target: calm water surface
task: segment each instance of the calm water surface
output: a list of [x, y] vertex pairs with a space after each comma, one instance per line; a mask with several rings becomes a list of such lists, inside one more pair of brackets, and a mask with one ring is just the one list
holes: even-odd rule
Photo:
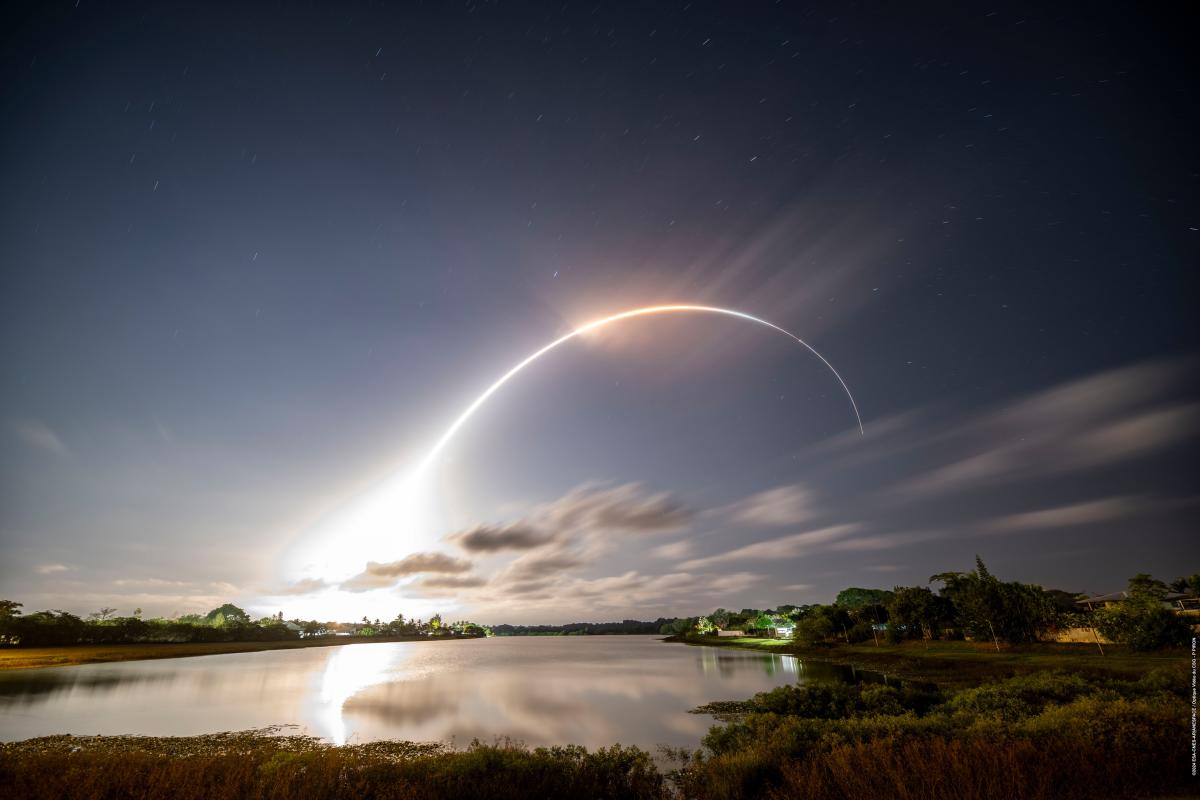
[[57, 733], [102, 734], [188, 735], [290, 724], [307, 733], [338, 743], [391, 739], [452, 741], [460, 745], [505, 735], [532, 745], [574, 743], [593, 748], [618, 742], [652, 748], [661, 744], [695, 747], [714, 720], [687, 711], [713, 700], [742, 699], [783, 684], [812, 681], [852, 681], [862, 677], [845, 668], [803, 662], [791, 656], [665, 643], [649, 636], [599, 636], [595, 637], [519, 637], [439, 642], [380, 643], [0, 672], [0, 739], [11, 741]]

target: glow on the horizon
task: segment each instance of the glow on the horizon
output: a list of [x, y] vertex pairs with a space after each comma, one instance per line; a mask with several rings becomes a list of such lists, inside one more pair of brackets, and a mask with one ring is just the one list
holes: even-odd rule
[[501, 376], [466, 408], [444, 433], [417, 467], [417, 474], [425, 472], [432, 464], [454, 435], [487, 400], [506, 383], [531, 363], [555, 348], [581, 335], [616, 322], [636, 317], [665, 313], [711, 313], [739, 318], [765, 326], [785, 335], [804, 347], [824, 364], [840, 384], [848, 399], [861, 435], [864, 431], [860, 413], [848, 386], [842, 377], [829, 361], [803, 339], [787, 330], [764, 319], [736, 310], [710, 306], [683, 304], [674, 304], [643, 307], [622, 312], [595, 320], [579, 327], [551, 342], [525, 358]]

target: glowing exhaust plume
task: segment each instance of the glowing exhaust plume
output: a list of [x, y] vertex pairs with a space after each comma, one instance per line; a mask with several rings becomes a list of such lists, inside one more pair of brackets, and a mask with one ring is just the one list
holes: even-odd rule
[[[519, 362], [488, 387], [454, 420], [412, 472], [395, 474], [342, 511], [330, 528], [317, 533], [319, 544], [315, 549], [298, 548], [294, 557], [297, 567], [290, 579], [321, 577], [330, 583], [338, 583], [362, 570], [363, 563], [369, 559], [384, 561], [397, 559], [406, 554], [439, 546], [433, 531], [437, 526], [428, 518], [430, 468], [456, 433], [487, 400], [522, 370], [547, 352], [583, 334], [626, 319], [664, 313], [699, 313], [718, 314], [750, 321], [782, 333], [811, 352], [836, 378], [848, 398], [861, 434], [863, 427], [856, 404], [845, 382], [829, 362], [807, 343], [792, 333], [768, 321], [736, 310], [700, 305], [660, 305], [629, 310], [590, 322], [556, 339]], [[347, 603], [360, 608], [364, 600], [362, 595], [344, 596]], [[331, 598], [323, 597], [320, 602], [327, 608]], [[397, 537], [397, 527], [405, 534]]]
[[770, 322], [743, 312], [725, 308], [697, 305], [661, 305], [628, 310], [586, 324], [551, 342], [524, 359], [504, 374], [475, 399], [444, 433], [419, 465], [416, 472], [420, 474], [427, 470], [454, 435], [489, 398], [520, 371], [546, 353], [578, 336], [619, 321], [647, 315], [667, 313], [712, 313], [739, 318], [765, 326], [781, 333], [803, 346], [825, 365], [841, 385], [849, 401], [860, 430], [860, 435], [864, 433], [861, 417], [854, 399], [847, 385], [835, 368], [809, 344], [794, 334]]

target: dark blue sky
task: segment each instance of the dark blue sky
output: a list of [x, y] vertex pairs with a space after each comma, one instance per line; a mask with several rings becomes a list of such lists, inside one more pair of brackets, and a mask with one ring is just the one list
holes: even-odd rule
[[[1183, 22], [1164, 10], [946, 4], [917, 12], [852, 4], [311, 4], [304, 8], [194, 3], [20, 3], [4, 12], [0, 388], [0, 587], [31, 606], [189, 611], [227, 599], [314, 616], [455, 608], [488, 621], [559, 621], [827, 600], [842, 586], [916, 583], [982, 555], [998, 574], [1076, 591], [1117, 589], [1129, 574], [1195, 572], [1193, 450], [1200, 417], [1195, 385], [1197, 186], [1194, 62], [1183, 54]], [[863, 410], [866, 438], [847, 437], [853, 419], [836, 384], [812, 357], [772, 332], [731, 319], [664, 317], [633, 321], [553, 353], [495, 396], [450, 445], [419, 501], [388, 496], [367, 535], [350, 529], [365, 497], [407, 471], [480, 390], [530, 352], [582, 322], [627, 308], [670, 302], [718, 304], [767, 318], [812, 342], [843, 374]], [[454, 563], [402, 560], [422, 552], [444, 552]], [[466, 546], [478, 525], [493, 549]]]

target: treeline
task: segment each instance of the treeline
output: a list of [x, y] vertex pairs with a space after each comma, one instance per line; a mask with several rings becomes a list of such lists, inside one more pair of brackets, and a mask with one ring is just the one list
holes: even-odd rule
[[[660, 618], [654, 621], [643, 621], [628, 619], [618, 622], [602, 622], [598, 623], [578, 622], [561, 625], [517, 625], [503, 624], [492, 626], [492, 636], [552, 636], [575, 635], [618, 635], [657, 634], [662, 632], [663, 628], [677, 622], [676, 618]], [[689, 623], [694, 622], [695, 618], [686, 618]]]
[[156, 643], [263, 641], [278, 641], [299, 638], [299, 633], [289, 628], [281, 618], [271, 617], [253, 622], [244, 610], [230, 604], [214, 609], [207, 615], [190, 615], [176, 619], [142, 618], [139, 608], [130, 616], [115, 616], [115, 609], [102, 609], [86, 619], [61, 610], [40, 611], [26, 615], [20, 613], [21, 604], [11, 601], [0, 601], [0, 643], [23, 647], [40, 647], [87, 644], [91, 645]]
[[442, 637], [480, 637], [488, 635], [487, 629], [468, 621], [445, 623], [437, 613], [428, 620], [406, 619], [402, 613], [388, 621], [363, 617], [360, 623], [284, 620], [282, 614], [253, 620], [245, 610], [227, 603], [204, 614], [191, 614], [172, 619], [142, 617], [140, 608], [127, 616], [117, 616], [116, 609], [103, 608], [85, 618], [60, 610], [48, 610], [22, 615], [22, 603], [0, 599], [0, 645], [19, 647], [36, 647], [84, 645], [280, 641], [326, 636], [391, 637], [419, 636]]
[[891, 590], [856, 588], [844, 589], [830, 605], [782, 606], [774, 610], [743, 609], [740, 613], [721, 609], [698, 619], [686, 630], [694, 634], [713, 634], [722, 628], [766, 635], [781, 631], [803, 644], [877, 642], [898, 643], [907, 639], [970, 639], [984, 642], [1019, 644], [1051, 639], [1057, 631], [1073, 628], [1089, 629], [1109, 640], [1142, 650], [1185, 645], [1193, 634], [1189, 618], [1172, 609], [1168, 596], [1200, 597], [1200, 574], [1166, 583], [1143, 573], [1130, 578], [1124, 598], [1088, 605], [1080, 594], [998, 579], [979, 558], [971, 572], [948, 572], [932, 576], [929, 583], [941, 585], [936, 592], [928, 586], [895, 587]]

